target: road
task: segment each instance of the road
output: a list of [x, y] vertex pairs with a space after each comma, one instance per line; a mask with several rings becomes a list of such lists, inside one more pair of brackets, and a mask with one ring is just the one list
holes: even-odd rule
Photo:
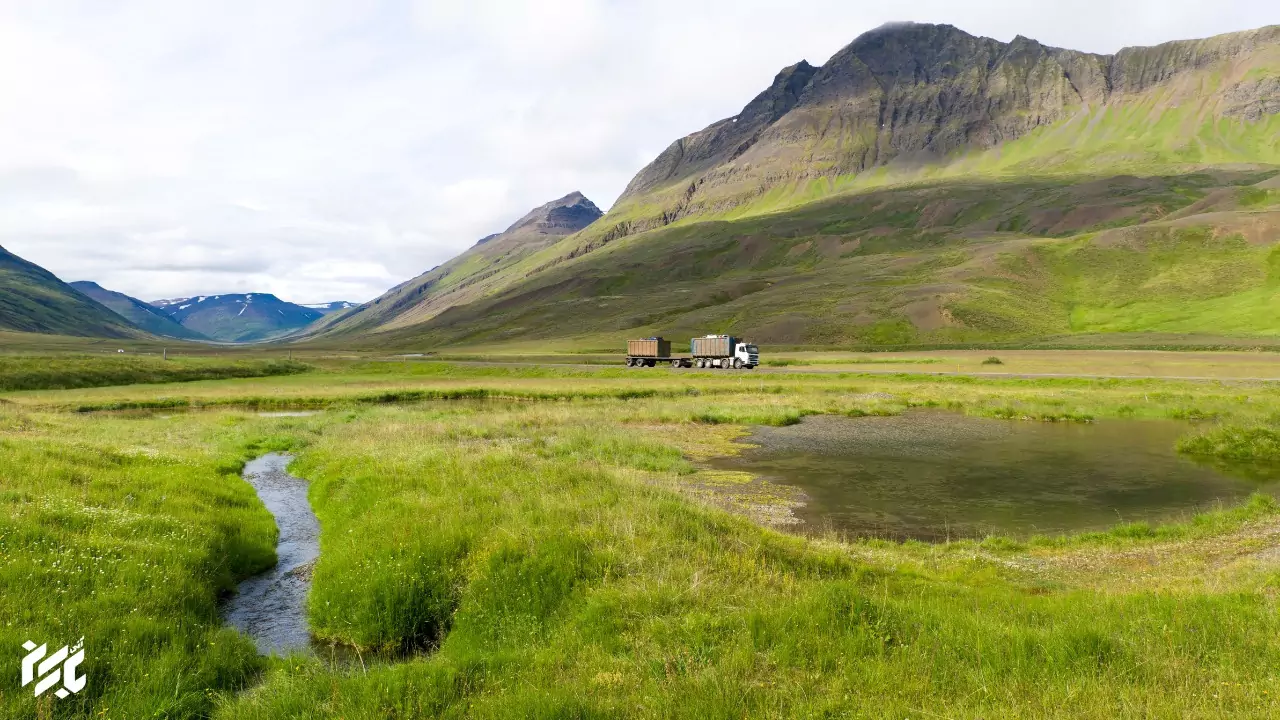
[[794, 366], [780, 367], [761, 367], [754, 370], [722, 371], [711, 369], [676, 369], [660, 367], [649, 369], [626, 368], [619, 364], [557, 363], [481, 361], [445, 361], [455, 365], [511, 367], [560, 367], [584, 369], [597, 369], [608, 368], [627, 369], [633, 372], [660, 372], [719, 374], [723, 372], [730, 374], [836, 374], [899, 375], [904, 374], [955, 377], [978, 377], [998, 379], [1079, 379], [1102, 380], [1154, 380], [1204, 382], [1260, 382], [1265, 383], [1280, 382], [1280, 377], [1225, 377], [1182, 375], [1052, 373], [926, 370], [898, 368], [892, 369], [862, 367], [856, 364], [837, 367]]

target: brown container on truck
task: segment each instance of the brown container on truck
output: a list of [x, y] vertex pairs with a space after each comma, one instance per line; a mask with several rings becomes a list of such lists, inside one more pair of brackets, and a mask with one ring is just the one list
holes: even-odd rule
[[732, 339], [728, 336], [711, 336], [707, 337], [696, 337], [692, 339], [692, 354], [696, 357], [728, 357], [732, 355], [731, 348]]
[[671, 357], [671, 342], [662, 338], [648, 338], [650, 339], [628, 340], [628, 355], [632, 357], [663, 358]]

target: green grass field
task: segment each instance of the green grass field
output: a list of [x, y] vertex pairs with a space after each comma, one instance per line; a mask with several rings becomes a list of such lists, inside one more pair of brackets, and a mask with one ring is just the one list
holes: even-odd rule
[[[71, 698], [33, 700], [10, 673], [0, 679], [0, 717], [292, 717], [1108, 717], [1125, 716], [1271, 717], [1280, 711], [1277, 601], [1280, 507], [1267, 496], [1168, 526], [1127, 525], [1074, 537], [992, 538], [933, 544], [791, 536], [755, 523], [788, 500], [784, 491], [704, 468], [702, 459], [728, 453], [749, 424], [790, 424], [814, 413], [893, 414], [924, 406], [1031, 421], [1105, 422], [1111, 418], [1201, 418], [1181, 442], [1186, 453], [1274, 464], [1280, 385], [1273, 383], [951, 377], [780, 369], [767, 375], [568, 366], [479, 366], [437, 362], [329, 362], [307, 374], [2, 394], [0, 410], [0, 641], [17, 649], [27, 638], [58, 646], [85, 637], [87, 688]], [[249, 640], [222, 626], [216, 602], [241, 579], [271, 564], [274, 523], [238, 473], [246, 459], [277, 449], [296, 453], [291, 472], [306, 479], [322, 531], [309, 606], [312, 631], [319, 640], [359, 648], [358, 661], [258, 658]], [[311, 417], [262, 417], [258, 407], [326, 408]], [[99, 408], [176, 406], [191, 411], [111, 412]]]
[[223, 360], [204, 358], [179, 358], [169, 359], [141, 356], [104, 357], [88, 355], [0, 356], [0, 391], [58, 389], [65, 389], [149, 383], [165, 383], [295, 374], [314, 369], [306, 364], [284, 360]]

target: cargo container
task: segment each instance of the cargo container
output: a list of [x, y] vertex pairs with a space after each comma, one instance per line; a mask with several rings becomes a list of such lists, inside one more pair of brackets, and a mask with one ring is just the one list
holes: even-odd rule
[[653, 337], [645, 339], [628, 341], [628, 356], [648, 358], [669, 358], [671, 354], [671, 342], [660, 337]]
[[672, 356], [670, 342], [658, 337], [628, 341], [627, 367], [653, 367], [659, 364], [669, 365], [674, 368], [683, 367], [753, 369], [759, 365], [759, 354], [757, 346], [727, 335], [709, 335], [693, 338], [690, 344], [691, 354], [687, 356]]

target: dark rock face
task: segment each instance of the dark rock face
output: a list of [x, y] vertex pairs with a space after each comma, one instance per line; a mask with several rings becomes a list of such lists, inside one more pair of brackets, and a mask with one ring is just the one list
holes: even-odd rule
[[638, 174], [624, 191], [623, 197], [643, 192], [674, 178], [684, 177], [696, 172], [706, 170], [725, 160], [739, 157], [756, 142], [764, 130], [792, 110], [818, 69], [806, 62], [802, 61], [781, 71], [768, 89], [758, 95], [736, 116], [721, 121], [700, 132], [678, 140], [667, 148], [653, 163]]
[[1223, 114], [1229, 117], [1237, 118], [1252, 122], [1260, 120], [1265, 116], [1280, 113], [1280, 77], [1273, 77], [1242, 83], [1233, 87], [1224, 94], [1228, 105]]
[[[1111, 57], [1049, 47], [1021, 35], [1009, 43], [973, 36], [952, 26], [903, 23], [884, 26], [861, 36], [818, 69], [804, 62], [781, 71], [770, 88], [749, 103], [740, 114], [676, 141], [630, 182], [619, 203], [653, 191], [662, 191], [666, 210], [660, 219], [637, 225], [638, 230], [736, 201], [711, 197], [713, 188], [728, 187], [726, 194], [749, 195], [790, 180], [854, 173], [885, 164], [929, 162], [964, 148], [989, 148], [1065, 118], [1083, 106], [1093, 107], [1176, 80], [1182, 74], [1280, 43], [1280, 26], [1202, 40], [1173, 42], [1150, 48], [1128, 48]], [[1224, 113], [1251, 120], [1280, 110], [1274, 76], [1223, 89]]]
[[503, 233], [486, 237], [476, 244], [488, 242], [505, 235], [530, 230], [543, 234], [566, 235], [584, 228], [604, 214], [588, 199], [581, 193], [576, 191], [561, 198], [534, 209], [512, 225]]

